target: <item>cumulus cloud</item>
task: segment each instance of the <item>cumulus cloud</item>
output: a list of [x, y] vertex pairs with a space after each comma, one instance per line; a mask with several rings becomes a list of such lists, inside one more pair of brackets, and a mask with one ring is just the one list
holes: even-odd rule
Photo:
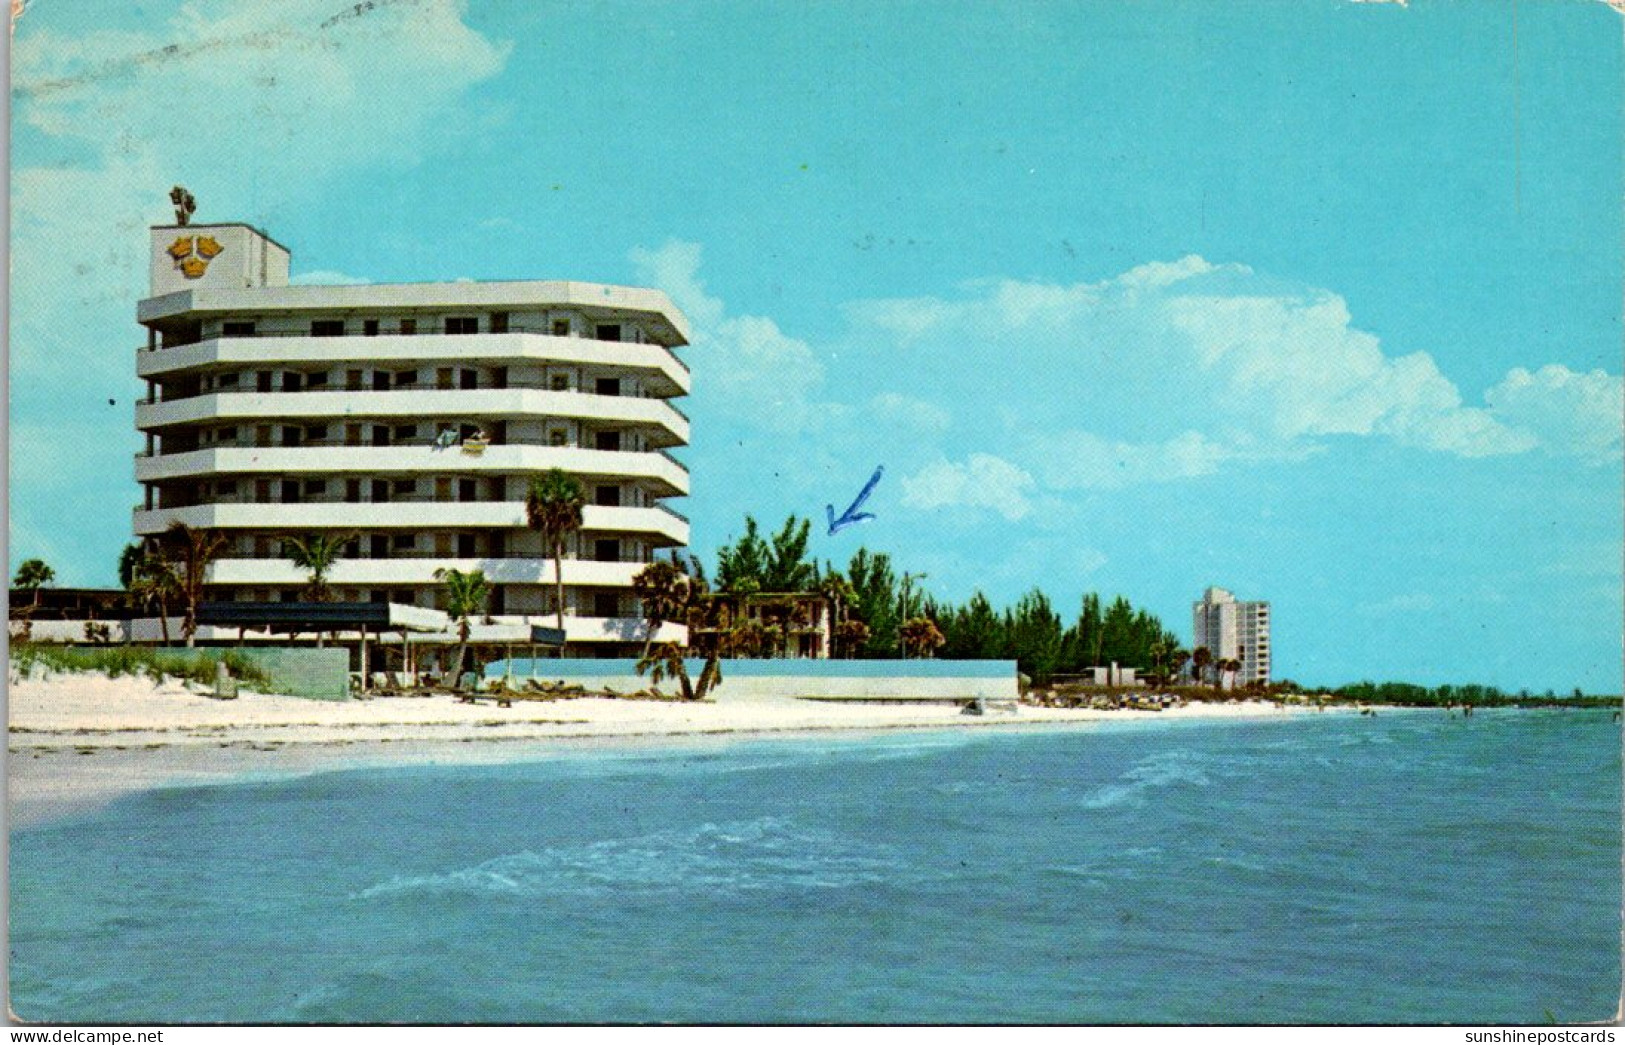
[[1007, 460], [984, 453], [972, 453], [962, 463], [939, 458], [903, 480], [902, 504], [923, 509], [958, 507], [993, 510], [1011, 522], [1026, 517], [1034, 510], [1029, 497], [1036, 486], [1033, 477]]
[[1583, 375], [1559, 366], [1513, 371], [1478, 404], [1470, 403], [1427, 351], [1393, 352], [1356, 324], [1345, 301], [1335, 293], [1264, 276], [1243, 265], [1214, 263], [1193, 255], [1173, 261], [1145, 263], [1107, 280], [1067, 285], [1005, 280], [966, 284], [956, 296], [861, 300], [845, 309], [861, 343], [878, 358], [901, 352], [909, 365], [949, 358], [964, 362], [964, 375], [933, 373], [960, 399], [979, 400], [1010, 429], [1044, 429], [1046, 436], [1027, 444], [1040, 476], [1059, 487], [1106, 487], [1206, 475], [1232, 463], [1303, 458], [1340, 437], [1373, 438], [1468, 459], [1520, 454], [1537, 449], [1594, 464], [1620, 457], [1621, 378], [1598, 371]]

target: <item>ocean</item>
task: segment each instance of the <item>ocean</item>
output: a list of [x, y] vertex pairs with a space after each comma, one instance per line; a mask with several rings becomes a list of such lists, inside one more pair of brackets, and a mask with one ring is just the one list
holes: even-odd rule
[[147, 791], [76, 816], [10, 834], [11, 1008], [23, 1019], [53, 1022], [601, 1022], [1562, 1023], [1613, 1018], [1621, 979], [1621, 729], [1605, 711], [1481, 711], [1471, 718], [1384, 710], [1377, 718], [1319, 715], [1262, 721], [1129, 721], [1076, 730], [901, 733], [837, 739], [721, 740], [628, 748], [555, 746], [515, 763], [358, 769]]

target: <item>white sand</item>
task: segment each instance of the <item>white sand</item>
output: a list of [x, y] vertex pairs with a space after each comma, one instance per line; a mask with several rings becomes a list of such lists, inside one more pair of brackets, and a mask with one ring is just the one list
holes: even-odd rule
[[792, 700], [750, 700], [692, 703], [596, 698], [515, 701], [511, 707], [463, 703], [450, 696], [375, 699], [332, 702], [245, 692], [237, 700], [220, 701], [172, 681], [160, 686], [140, 677], [111, 679], [98, 674], [59, 674], [9, 681], [9, 781], [14, 822], [43, 814], [39, 803], [60, 807], [167, 782], [199, 782], [247, 773], [301, 771], [363, 763], [546, 757], [547, 743], [557, 752], [560, 741], [697, 737], [714, 734], [761, 734], [932, 728], [1056, 727], [1112, 720], [1282, 716], [1304, 713], [1265, 702], [1193, 704], [1160, 712], [1074, 710], [1032, 707], [968, 717], [953, 705], [853, 704]]

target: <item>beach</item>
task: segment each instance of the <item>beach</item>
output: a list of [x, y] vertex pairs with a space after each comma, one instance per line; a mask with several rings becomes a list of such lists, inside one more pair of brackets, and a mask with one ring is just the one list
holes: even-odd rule
[[966, 715], [953, 703], [885, 704], [778, 699], [694, 702], [595, 697], [515, 701], [507, 708], [486, 699], [472, 705], [449, 695], [326, 701], [244, 691], [236, 700], [217, 700], [200, 688], [171, 679], [159, 685], [146, 678], [57, 673], [10, 680], [8, 693], [11, 814], [22, 823], [147, 787], [221, 780], [245, 774], [314, 771], [343, 766], [543, 758], [561, 745], [658, 743], [664, 740], [713, 736], [749, 737], [819, 733], [859, 735], [888, 730], [1079, 728], [1111, 719], [1274, 718], [1314, 713], [1263, 701], [1186, 704], [1160, 712], [1036, 707], [992, 708], [984, 716]]

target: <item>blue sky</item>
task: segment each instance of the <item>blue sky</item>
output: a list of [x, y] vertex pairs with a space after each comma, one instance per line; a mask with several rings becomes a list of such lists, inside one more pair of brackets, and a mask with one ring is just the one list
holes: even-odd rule
[[661, 285], [695, 323], [691, 514], [698, 551], [738, 534], [745, 511], [771, 522], [844, 504], [882, 462], [872, 524], [814, 540], [819, 555], [843, 563], [859, 543], [890, 552], [942, 597], [1011, 599], [1038, 583], [1070, 614], [1083, 590], [1126, 594], [1187, 633], [1190, 602], [1210, 583], [1274, 602], [1278, 674], [1311, 682], [1387, 678], [1618, 691], [1621, 685], [1621, 22], [1603, 3], [919, 3], [476, 3], [295, 0], [275, 5], [34, 3], [19, 23], [13, 56], [10, 562], [43, 555], [65, 583], [110, 583], [138, 491], [131, 478], [134, 304], [145, 288], [144, 226], [165, 219], [168, 185], [184, 181], [199, 198], [199, 220], [250, 220], [293, 248], [295, 275], [373, 280], [562, 278]]

